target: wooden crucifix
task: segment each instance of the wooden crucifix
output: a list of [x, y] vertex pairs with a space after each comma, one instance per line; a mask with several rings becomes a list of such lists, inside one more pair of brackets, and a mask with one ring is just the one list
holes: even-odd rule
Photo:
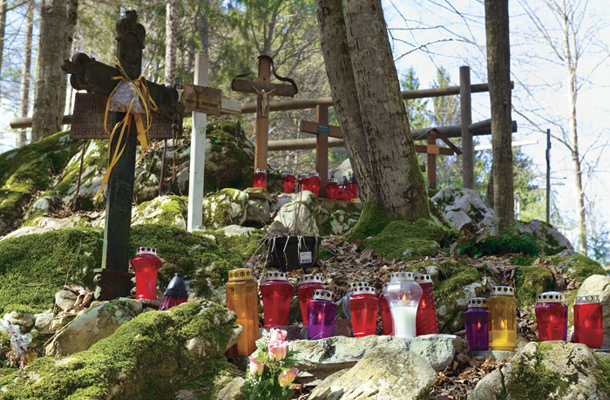
[[[101, 300], [106, 300], [130, 294], [132, 275], [128, 273], [130, 253], [130, 230], [138, 129], [135, 123], [129, 123], [129, 131], [124, 135], [113, 134], [109, 146], [111, 155], [118, 148], [124, 148], [123, 152], [111, 172], [107, 189], [105, 227], [103, 250], [102, 268], [95, 270], [96, 275], [94, 280], [97, 285], [95, 297]], [[148, 93], [148, 97], [156, 104], [157, 114], [169, 120], [182, 121], [183, 106], [179, 101], [178, 93], [175, 89], [152, 83], [141, 78], [142, 56], [146, 32], [143, 26], [137, 22], [137, 14], [134, 10], [126, 12], [126, 16], [118, 21], [116, 26], [117, 60], [122, 69], [102, 64], [82, 53], [73, 56], [72, 61], [66, 60], [61, 68], [71, 74], [70, 82], [75, 89], [109, 97], [120, 82], [133, 82], [140, 79]], [[126, 113], [120, 112], [112, 112], [112, 126], [124, 120]], [[129, 115], [127, 121], [133, 121]]]
[[[427, 154], [427, 185], [428, 189], [436, 189], [436, 157], [439, 155], [461, 155], [462, 151], [456, 146], [444, 135], [434, 128], [427, 133], [427, 145], [415, 145], [416, 152]], [[436, 144], [437, 140], [438, 139], [442, 140], [449, 147], [441, 147]]]
[[[255, 143], [255, 163], [254, 168], [267, 170], [269, 119], [269, 96], [276, 96], [293, 97], [299, 92], [296, 83], [291, 79], [276, 75], [273, 59], [265, 54], [258, 57], [258, 81], [250, 81], [237, 79], [246, 75], [241, 75], [233, 79], [231, 83], [231, 89], [237, 92], [257, 94], [256, 140]], [[287, 84], [281, 84], [271, 83], [271, 72], [277, 80], [289, 83]]]

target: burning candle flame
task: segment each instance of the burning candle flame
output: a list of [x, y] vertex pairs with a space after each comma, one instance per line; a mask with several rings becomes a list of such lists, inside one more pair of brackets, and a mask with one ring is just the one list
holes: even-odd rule
[[505, 320], [501, 320], [500, 323], [501, 328], [502, 330], [506, 329], [507, 325]]
[[406, 294], [403, 294], [401, 297], [401, 301], [405, 302], [407, 301], [406, 296]]
[[477, 321], [476, 329], [479, 330], [480, 330], [482, 326], [481, 327], [481, 322], [479, 321]]

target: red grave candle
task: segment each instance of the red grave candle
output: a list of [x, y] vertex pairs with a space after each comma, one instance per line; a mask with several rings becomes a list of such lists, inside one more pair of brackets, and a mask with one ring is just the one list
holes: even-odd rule
[[350, 201], [354, 197], [349, 189], [349, 182], [347, 179], [347, 177], [343, 177], [340, 185], [339, 186], [337, 199], [339, 200], [346, 201]]
[[392, 335], [393, 328], [392, 317], [389, 305], [385, 297], [385, 290], [390, 282], [386, 282], [384, 285], [383, 290], [379, 296], [378, 300], [379, 312], [381, 316], [383, 332], [383, 335]]
[[359, 337], [373, 335], [376, 333], [376, 329], [378, 309], [378, 300], [376, 296], [374, 287], [364, 286], [366, 287], [356, 287], [350, 299], [351, 314], [353, 333], [354, 337]]
[[253, 187], [256, 188], [266, 188], [267, 174], [265, 169], [256, 169], [254, 176], [254, 183]]
[[566, 341], [567, 337], [567, 325], [568, 309], [566, 305], [562, 304], [562, 296], [560, 292], [545, 292], [538, 295], [538, 301], [535, 310], [539, 336], [539, 341], [561, 340]]
[[313, 192], [316, 197], [318, 197], [320, 192], [321, 184], [321, 179], [318, 173], [314, 172], [309, 176], [308, 181], [309, 185], [308, 183], [309, 190]]
[[322, 284], [322, 277], [318, 275], [308, 274], [301, 276], [299, 286], [297, 291], [303, 320], [303, 326], [308, 326], [308, 306], [311, 300], [316, 289], [324, 289], [324, 286]]
[[337, 199], [338, 193], [338, 185], [337, 180], [333, 178], [334, 179], [329, 179], [326, 186], [327, 196], [328, 199]]
[[157, 301], [156, 282], [157, 274], [162, 263], [162, 261], [157, 255], [157, 249], [150, 247], [138, 247], [135, 257], [130, 262], [136, 276], [136, 299], [141, 300], [145, 299], [153, 301]]
[[266, 273], [264, 281], [260, 286], [260, 290], [262, 295], [264, 315], [264, 328], [266, 329], [278, 326], [284, 326], [288, 325], [290, 304], [294, 290], [294, 286], [289, 282], [285, 273], [275, 270], [271, 270]]
[[287, 171], [283, 173], [284, 191], [284, 193], [294, 193], [296, 178], [295, 173], [291, 171]]
[[576, 296], [574, 308], [574, 343], [584, 343], [591, 348], [600, 348], [603, 343], [603, 332], [602, 309], [598, 295], [593, 295], [585, 294]]
[[304, 190], [308, 190], [307, 187], [308, 174], [299, 174], [298, 177], [298, 186], [299, 192], [303, 191]]
[[350, 178], [348, 187], [351, 193], [352, 193], [352, 197], [353, 199], [357, 199], [358, 197], [358, 184], [355, 177], [355, 174], [352, 174]]
[[415, 274], [415, 281], [421, 286], [423, 293], [418, 306], [416, 321], [416, 328], [417, 336], [431, 334], [437, 334], [438, 330], [433, 282], [431, 276], [427, 274]]
[[188, 294], [186, 288], [186, 284], [182, 277], [181, 273], [175, 273], [175, 275], [170, 282], [164, 294], [159, 311], [163, 311], [183, 303], [188, 300]]

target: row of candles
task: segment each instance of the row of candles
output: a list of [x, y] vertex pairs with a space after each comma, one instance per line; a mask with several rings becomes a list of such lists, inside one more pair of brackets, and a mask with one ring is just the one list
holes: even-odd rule
[[[309, 174], [299, 174], [298, 178], [293, 171], [287, 171], [282, 174], [284, 186], [284, 193], [294, 193], [297, 182], [298, 184], [298, 191], [308, 190], [318, 197], [320, 193], [321, 185], [321, 179], [318, 173], [314, 172]], [[340, 184], [336, 179], [329, 179], [326, 185], [327, 199], [335, 199], [345, 201], [351, 201], [358, 198], [358, 185], [353, 173], [348, 181], [348, 177], [343, 177]], [[267, 174], [265, 169], [256, 169], [254, 176], [254, 182], [253, 187], [257, 188], [266, 188], [267, 178]]]

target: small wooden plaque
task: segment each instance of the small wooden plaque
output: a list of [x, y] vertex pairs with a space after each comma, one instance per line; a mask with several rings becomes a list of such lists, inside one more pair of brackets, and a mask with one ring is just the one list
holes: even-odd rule
[[183, 94], [184, 98], [183, 102], [185, 107], [186, 112], [197, 112], [215, 115], [219, 115], [221, 107], [221, 90], [203, 86], [189, 84], [184, 86]]
[[436, 154], [436, 155], [440, 154], [440, 150], [438, 145], [427, 145], [427, 153], [430, 154]]
[[[107, 97], [103, 95], [92, 93], [76, 93], [70, 136], [71, 139], [107, 139], [110, 137], [103, 128]], [[173, 121], [155, 113], [152, 113], [151, 128], [147, 133], [148, 139], [170, 139], [174, 137], [172, 133], [172, 125]], [[108, 131], [112, 131], [111, 114], [110, 112], [107, 124]], [[179, 133], [178, 137], [182, 136]]]

